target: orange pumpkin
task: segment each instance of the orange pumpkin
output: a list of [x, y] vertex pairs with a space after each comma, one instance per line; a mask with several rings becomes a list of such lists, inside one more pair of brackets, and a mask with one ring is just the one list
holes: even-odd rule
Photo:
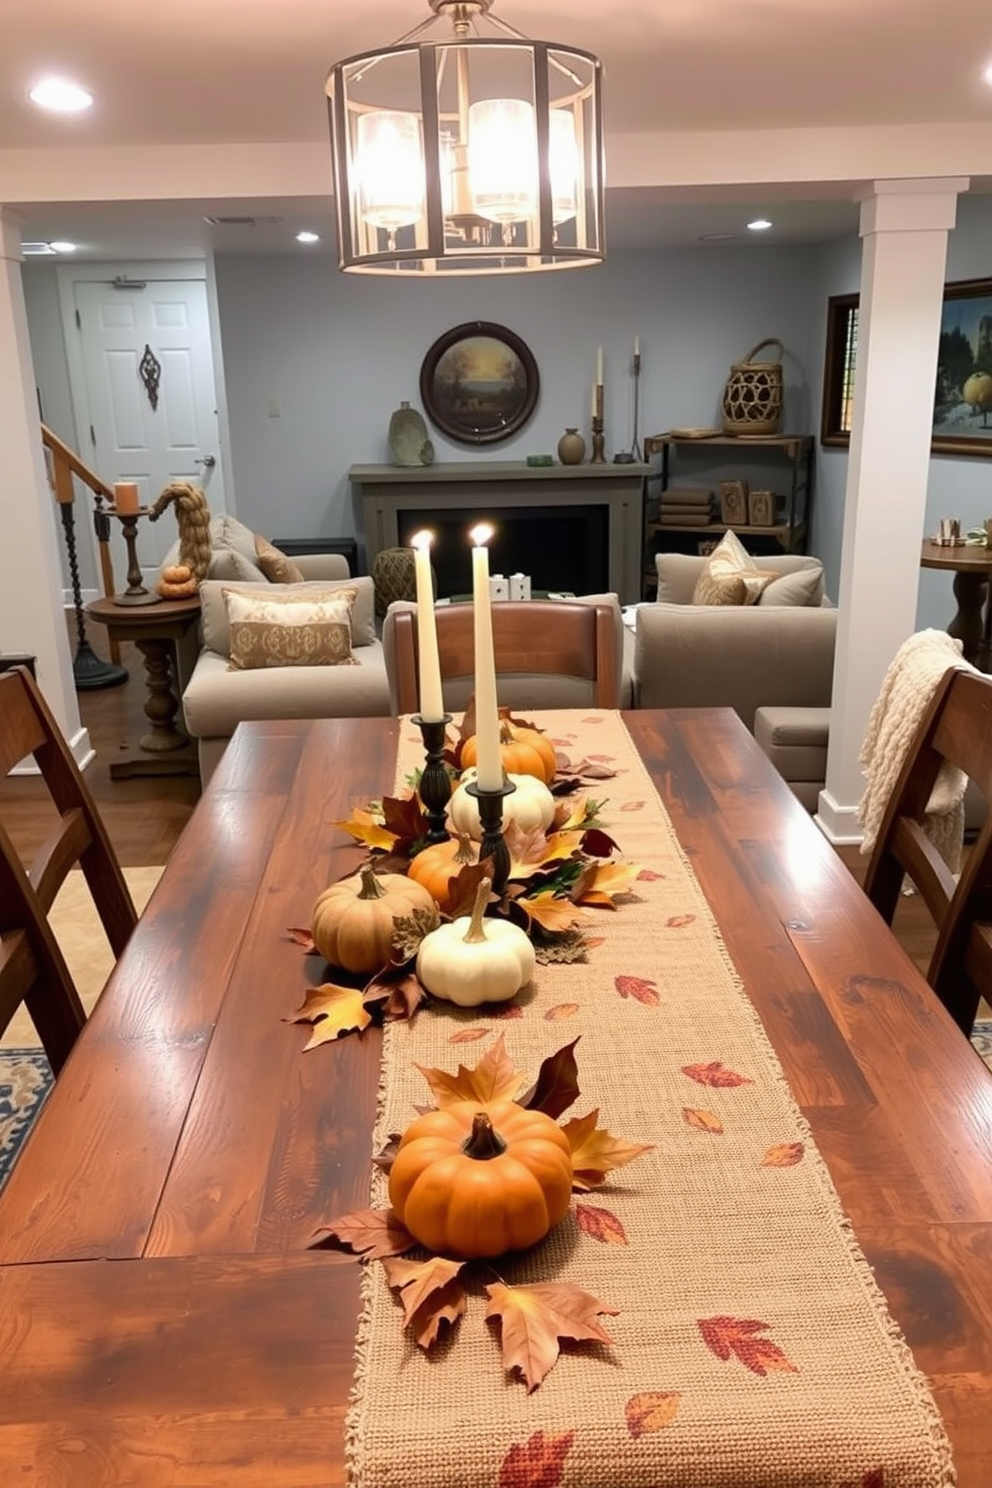
[[[500, 750], [503, 767], [508, 774], [531, 774], [549, 786], [554, 779], [556, 768], [555, 748], [544, 734], [536, 730], [511, 723], [508, 717], [500, 715]], [[477, 764], [477, 743], [474, 734], [463, 742], [461, 754], [461, 768], [465, 769]]]
[[414, 1237], [433, 1252], [460, 1258], [489, 1257], [536, 1244], [565, 1216], [571, 1202], [572, 1164], [568, 1141], [560, 1127], [544, 1113], [527, 1109], [512, 1101], [458, 1101], [438, 1110], [429, 1111], [414, 1122], [403, 1136], [389, 1175], [389, 1198], [396, 1215]]
[[460, 872], [462, 867], [477, 861], [478, 851], [467, 834], [461, 833], [447, 841], [431, 845], [420, 852], [411, 860], [408, 872], [409, 877], [426, 888], [443, 911], [448, 910], [450, 885]]

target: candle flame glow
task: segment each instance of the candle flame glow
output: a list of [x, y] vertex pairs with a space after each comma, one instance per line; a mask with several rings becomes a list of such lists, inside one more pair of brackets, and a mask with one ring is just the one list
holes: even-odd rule
[[434, 534], [428, 530], [424, 530], [411, 537], [410, 541], [410, 545], [416, 548], [423, 549], [429, 549], [433, 542], [434, 538]]
[[494, 527], [483, 523], [476, 526], [470, 530], [469, 535], [476, 546], [481, 546], [486, 544], [494, 535]]

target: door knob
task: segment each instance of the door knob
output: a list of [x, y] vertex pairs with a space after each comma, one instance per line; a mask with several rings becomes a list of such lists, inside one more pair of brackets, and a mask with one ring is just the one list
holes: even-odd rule
[[216, 464], [216, 457], [212, 454], [208, 454], [206, 457], [194, 459], [194, 463], [202, 465], [208, 469], [214, 468]]

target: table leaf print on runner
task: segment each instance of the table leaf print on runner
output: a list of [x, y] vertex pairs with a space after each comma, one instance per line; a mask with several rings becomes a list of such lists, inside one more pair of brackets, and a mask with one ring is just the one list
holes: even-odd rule
[[[509, 1383], [482, 1322], [486, 1301], [469, 1291], [456, 1349], [431, 1356], [412, 1347], [397, 1328], [398, 1307], [378, 1265], [365, 1268], [364, 1304], [347, 1441], [354, 1488], [462, 1488], [465, 1482], [521, 1488], [500, 1475], [540, 1431], [544, 1443], [573, 1433], [560, 1481], [614, 1488], [665, 1480], [686, 1488], [737, 1488], [757, 1482], [804, 1483], [804, 1488], [866, 1488], [866, 1473], [885, 1472], [870, 1488], [950, 1488], [954, 1478], [947, 1439], [930, 1395], [840, 1208], [831, 1180], [654, 787], [619, 715], [601, 712], [594, 743], [583, 726], [572, 751], [576, 758], [592, 746], [616, 759], [617, 772], [602, 791], [601, 829], [621, 840], [625, 859], [641, 864], [636, 898], [617, 914], [595, 909], [598, 947], [585, 963], [540, 965], [523, 1015], [504, 1025], [507, 1051], [517, 1069], [535, 1071], [557, 1041], [545, 1011], [565, 1002], [579, 1004], [568, 1029], [578, 1035], [583, 1094], [616, 1132], [656, 1144], [632, 1166], [608, 1171], [593, 1200], [621, 1223], [628, 1245], [598, 1242], [570, 1214], [540, 1245], [497, 1262], [504, 1285], [570, 1282], [619, 1309], [607, 1328], [616, 1344], [569, 1346], [533, 1395]], [[423, 1092], [414, 1065], [444, 1065], [451, 1020], [428, 1009], [386, 1028], [375, 1152], [403, 1125]], [[699, 1323], [725, 1317], [770, 1325], [743, 1338], [777, 1348], [790, 1366], [758, 1375], [733, 1354], [721, 1361], [703, 1339]], [[627, 1403], [653, 1396], [679, 1397], [672, 1423], [632, 1435]], [[719, 1137], [688, 1129], [681, 1111], [714, 1107], [726, 1130]], [[556, 740], [577, 729], [575, 714], [547, 712], [537, 720]], [[733, 1073], [749, 1083], [710, 1085], [683, 1072], [695, 1068]], [[634, 978], [658, 1000], [646, 1005], [620, 993], [616, 977]], [[764, 1154], [791, 1146], [804, 1149], [801, 1162], [761, 1165]], [[395, 779], [402, 781], [418, 763], [416, 747], [402, 745]], [[486, 1409], [465, 1414], [464, 1379]], [[386, 1178], [375, 1174], [371, 1208], [381, 1204]], [[691, 1089], [712, 1091], [713, 1099], [686, 1100]], [[695, 917], [677, 930], [665, 922], [682, 914]]]
[[798, 1373], [798, 1369], [772, 1340], [756, 1336], [770, 1331], [770, 1324], [761, 1321], [724, 1316], [699, 1320], [699, 1329], [708, 1348], [723, 1362], [735, 1358], [750, 1371], [763, 1377], [770, 1371]]
[[500, 1467], [498, 1488], [558, 1488], [562, 1481], [565, 1462], [574, 1440], [574, 1430], [552, 1435], [537, 1430], [526, 1443], [511, 1446]]

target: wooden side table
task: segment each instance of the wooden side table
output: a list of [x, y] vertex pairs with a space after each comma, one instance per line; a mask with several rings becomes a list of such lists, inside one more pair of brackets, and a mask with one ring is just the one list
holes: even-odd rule
[[964, 658], [985, 673], [992, 673], [992, 614], [989, 603], [989, 582], [992, 577], [992, 554], [986, 548], [968, 544], [945, 546], [924, 539], [921, 554], [921, 568], [950, 571], [954, 574], [952, 586], [957, 605], [956, 613], [947, 627], [948, 633], [962, 641]]
[[113, 599], [101, 598], [87, 605], [87, 614], [95, 621], [106, 626], [110, 640], [134, 642], [144, 657], [147, 695], [144, 708], [150, 726], [139, 742], [141, 754], [113, 762], [110, 766], [111, 779], [123, 779], [141, 776], [199, 775], [196, 747], [175, 722], [180, 705], [176, 656], [176, 648], [199, 618], [201, 608], [199, 597], [134, 607], [118, 605]]

